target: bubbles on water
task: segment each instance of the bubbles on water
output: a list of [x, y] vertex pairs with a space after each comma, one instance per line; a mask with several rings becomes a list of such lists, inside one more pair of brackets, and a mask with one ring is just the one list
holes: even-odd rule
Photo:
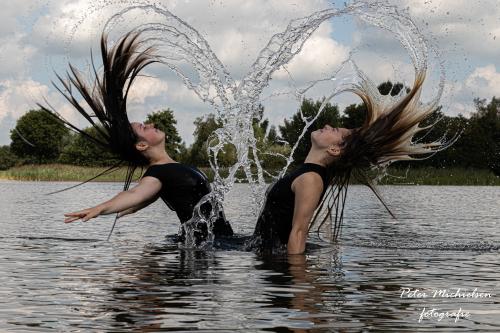
[[486, 252], [495, 252], [500, 250], [500, 244], [487, 241], [466, 242], [460, 241], [455, 242], [451, 241], [431, 241], [425, 242], [417, 240], [407, 239], [398, 239], [390, 238], [392, 239], [380, 240], [356, 240], [346, 243], [349, 245], [363, 247], [369, 247], [387, 249], [419, 250], [452, 251]]

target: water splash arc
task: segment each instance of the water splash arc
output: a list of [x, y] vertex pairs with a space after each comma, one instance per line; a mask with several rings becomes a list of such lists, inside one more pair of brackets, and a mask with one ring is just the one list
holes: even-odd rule
[[[266, 185], [264, 177], [266, 170], [262, 167], [261, 156], [252, 124], [259, 116], [259, 106], [263, 89], [268, 85], [273, 73], [285, 66], [301, 51], [304, 44], [322, 23], [336, 17], [351, 15], [370, 25], [384, 30], [392, 34], [406, 51], [417, 73], [426, 71], [428, 66], [429, 48], [426, 40], [407, 12], [382, 2], [356, 1], [340, 9], [330, 8], [316, 12], [308, 16], [290, 21], [285, 30], [272, 36], [266, 46], [261, 50], [245, 76], [238, 83], [211, 49], [209, 44], [197, 30], [159, 4], [152, 4], [145, 1], [118, 1], [107, 3], [102, 7], [112, 4], [127, 4], [124, 8], [112, 15], [106, 23], [104, 29], [107, 34], [130, 28], [126, 16], [141, 13], [148, 17], [148, 23], [138, 25], [133, 28], [141, 33], [146, 42], [154, 45], [157, 49], [162, 63], [172, 70], [202, 101], [211, 105], [223, 126], [215, 131], [209, 139], [207, 147], [211, 166], [215, 173], [212, 194], [204, 198], [197, 207], [209, 200], [217, 207], [224, 201], [224, 197], [237, 180], [236, 173], [242, 169], [245, 179], [252, 188], [251, 210], [256, 214], [263, 201], [263, 192]], [[324, 101], [316, 118], [307, 120], [306, 125], [297, 142], [306, 133], [307, 129], [321, 113], [328, 102], [337, 95], [361, 84], [375, 90], [376, 86], [350, 59], [329, 76], [321, 78], [288, 94], [300, 101], [310, 89], [318, 83], [327, 80], [331, 83], [330, 94]], [[219, 157], [229, 145], [236, 151], [236, 162], [229, 168], [227, 177], [222, 175]], [[444, 66], [442, 66], [439, 87], [436, 95], [428, 104], [437, 105], [442, 93], [445, 79]], [[280, 156], [286, 160], [285, 167], [274, 178], [282, 176], [290, 164], [296, 144], [288, 156]], [[438, 55], [432, 46], [431, 51]], [[399, 97], [383, 97], [379, 98], [395, 98]], [[215, 208], [213, 216], [218, 212]]]

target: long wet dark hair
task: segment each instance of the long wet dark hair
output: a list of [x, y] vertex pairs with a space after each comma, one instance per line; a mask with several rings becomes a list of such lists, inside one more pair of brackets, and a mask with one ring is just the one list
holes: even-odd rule
[[[126, 165], [127, 171], [125, 179], [124, 190], [129, 188], [135, 169], [148, 165], [149, 161], [136, 149], [135, 145], [139, 139], [132, 128], [127, 115], [127, 97], [134, 80], [146, 66], [159, 61], [152, 47], [143, 47], [144, 42], [140, 40], [139, 33], [131, 31], [120, 38], [111, 49], [108, 49], [108, 39], [106, 33], [102, 34], [100, 43], [102, 63], [102, 70], [98, 72], [92, 56], [92, 63], [93, 75], [88, 82], [78, 70], [70, 64], [66, 80], [56, 74], [61, 85], [53, 84], [56, 88], [71, 104], [96, 130], [97, 136], [92, 135], [69, 122], [46, 101], [48, 107], [38, 104], [42, 109], [57, 119], [63, 122], [67, 127], [80, 134], [94, 143], [111, 152], [119, 162], [98, 175], [78, 185], [85, 183], [102, 175], [116, 170]], [[84, 107], [77, 99], [76, 91], [89, 107]]]
[[[318, 233], [325, 225], [329, 240], [336, 240], [340, 234], [343, 220], [347, 192], [350, 181], [354, 179], [370, 188], [394, 219], [395, 217], [383, 199], [376, 187], [376, 178], [384, 174], [385, 170], [389, 164], [395, 161], [426, 158], [450, 146], [457, 138], [446, 141], [420, 142], [412, 142], [415, 134], [431, 128], [434, 124], [422, 127], [418, 126], [438, 109], [436, 103], [422, 104], [420, 100], [421, 89], [425, 78], [425, 70], [417, 71], [412, 88], [398, 100], [388, 104], [383, 100], [375, 85], [368, 79], [362, 77], [361, 83], [351, 90], [363, 100], [367, 110], [366, 118], [361, 128], [353, 129], [351, 135], [345, 138], [340, 158], [329, 166], [328, 175], [328, 182], [329, 186], [316, 212], [310, 225], [309, 230], [316, 226]], [[333, 229], [330, 224], [333, 223]]]

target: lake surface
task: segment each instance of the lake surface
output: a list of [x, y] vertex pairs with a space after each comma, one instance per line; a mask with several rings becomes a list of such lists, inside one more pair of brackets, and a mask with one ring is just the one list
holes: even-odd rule
[[[345, 224], [340, 242], [334, 246], [313, 239], [305, 256], [263, 257], [239, 249], [206, 251], [181, 249], [164, 235], [177, 233], [178, 220], [161, 201], [119, 222], [110, 241], [105, 241], [113, 220], [112, 216], [100, 217], [86, 223], [63, 224], [63, 213], [88, 207], [109, 198], [121, 190], [121, 183], [92, 183], [73, 190], [49, 196], [44, 194], [64, 187], [70, 183], [3, 182], [0, 186], [0, 238], [0, 332], [156, 332], [160, 331], [251, 332], [388, 332], [500, 332], [500, 187], [404, 186], [383, 186], [380, 190], [399, 219], [393, 221], [365, 187], [352, 186], [348, 195]], [[245, 184], [237, 184], [225, 203], [226, 214], [239, 234], [251, 234], [256, 220], [246, 208], [250, 190]], [[446, 311], [468, 315], [457, 320], [453, 317], [443, 317]]]

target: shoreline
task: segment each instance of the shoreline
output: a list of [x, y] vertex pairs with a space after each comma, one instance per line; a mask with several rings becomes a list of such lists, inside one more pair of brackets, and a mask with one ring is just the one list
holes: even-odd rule
[[[496, 176], [489, 170], [456, 168], [450, 169], [439, 169], [427, 167], [404, 169], [400, 169], [396, 167], [388, 168], [387, 175], [377, 185], [411, 185], [415, 186], [424, 185], [432, 185], [439, 186], [443, 185], [470, 186], [500, 186], [500, 177]], [[85, 167], [72, 165], [54, 164], [49, 164], [45, 165], [27, 165], [14, 167], [7, 170], [0, 171], [0, 180], [13, 181], [69, 182], [83, 182], [106, 170], [106, 167]], [[122, 182], [125, 177], [125, 167], [116, 171], [97, 178], [90, 182]], [[213, 172], [210, 168], [204, 167], [198, 168], [206, 174], [211, 182], [213, 179]], [[134, 174], [133, 181], [140, 179], [142, 173], [140, 168]], [[356, 181], [351, 184], [357, 184]]]

